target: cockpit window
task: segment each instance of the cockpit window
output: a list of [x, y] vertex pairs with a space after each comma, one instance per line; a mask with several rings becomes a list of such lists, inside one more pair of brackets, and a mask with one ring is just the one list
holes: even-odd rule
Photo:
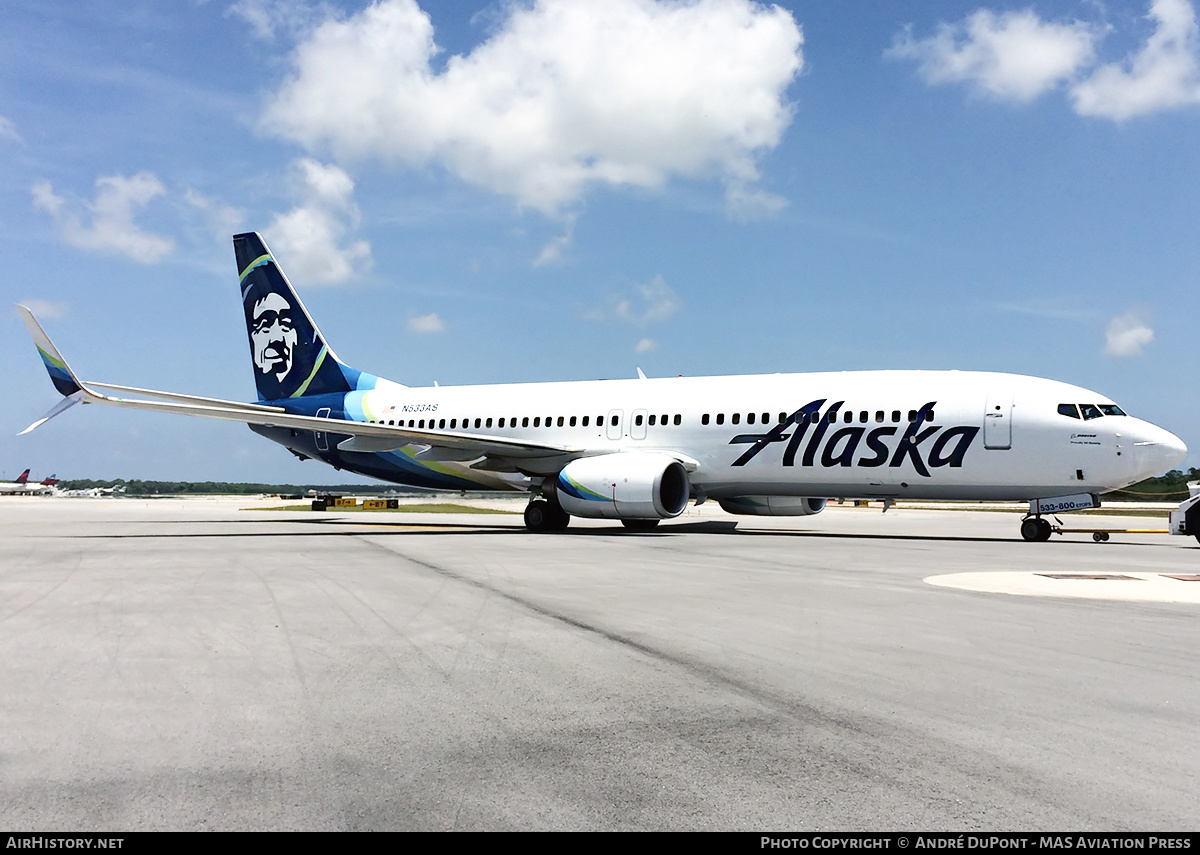
[[1072, 418], [1079, 419], [1080, 417], [1077, 406], [1074, 404], [1059, 404], [1057, 410], [1060, 415], [1067, 416]]
[[1099, 408], [1091, 404], [1081, 404], [1080, 406], [1084, 420], [1088, 420], [1101, 417], [1103, 414]]
[[1098, 407], [1104, 415], [1111, 416], [1122, 416], [1127, 415], [1118, 406], [1111, 404], [1103, 404]]

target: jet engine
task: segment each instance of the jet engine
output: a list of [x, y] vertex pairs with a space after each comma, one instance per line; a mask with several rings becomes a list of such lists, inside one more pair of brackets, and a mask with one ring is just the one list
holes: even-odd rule
[[733, 498], [723, 498], [718, 500], [722, 509], [729, 513], [739, 515], [774, 516], [801, 516], [817, 514], [824, 510], [828, 499], [820, 498], [781, 496], [741, 496]]
[[685, 467], [675, 458], [666, 454], [647, 452], [619, 452], [575, 460], [561, 470], [556, 481], [557, 499], [563, 510], [572, 515], [587, 518], [632, 519], [660, 519], [677, 517], [686, 507], [690, 492], [690, 484]]

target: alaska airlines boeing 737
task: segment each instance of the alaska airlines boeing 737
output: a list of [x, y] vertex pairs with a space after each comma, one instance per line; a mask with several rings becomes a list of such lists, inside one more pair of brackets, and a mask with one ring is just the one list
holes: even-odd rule
[[445, 387], [409, 387], [350, 368], [334, 354], [258, 233], [233, 237], [258, 402], [248, 404], [79, 380], [27, 308], [18, 306], [62, 401], [23, 434], [78, 402], [239, 421], [300, 456], [392, 483], [447, 489], [519, 490], [532, 494], [524, 519], [533, 531], [562, 530], [571, 517], [619, 519], [626, 527], [641, 531], [682, 513], [689, 501], [715, 500], [730, 514], [807, 515], [822, 511], [828, 499], [885, 499], [1029, 500], [1034, 503], [1020, 530], [1026, 540], [1048, 540], [1052, 528], [1041, 514], [1096, 504], [1095, 495], [1161, 472], [1183, 461], [1187, 449], [1176, 435], [1128, 414], [1100, 393], [1052, 380], [997, 373], [899, 370]]

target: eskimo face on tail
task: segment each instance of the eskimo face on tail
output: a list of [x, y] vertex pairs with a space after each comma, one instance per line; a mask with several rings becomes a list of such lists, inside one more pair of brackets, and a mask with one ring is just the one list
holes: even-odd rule
[[343, 366], [330, 351], [300, 299], [257, 233], [234, 235], [234, 246], [256, 386], [260, 400], [272, 400], [352, 392], [361, 374]]
[[249, 324], [254, 364], [263, 375], [274, 375], [276, 382], [283, 383], [293, 367], [293, 357], [298, 341], [298, 335], [291, 305], [284, 297], [276, 293], [269, 293], [256, 300], [251, 308]]
[[325, 355], [322, 343], [299, 303], [291, 294], [274, 287], [266, 276], [262, 276], [247, 289], [244, 298], [244, 308], [257, 389], [263, 400], [277, 400], [305, 393]]

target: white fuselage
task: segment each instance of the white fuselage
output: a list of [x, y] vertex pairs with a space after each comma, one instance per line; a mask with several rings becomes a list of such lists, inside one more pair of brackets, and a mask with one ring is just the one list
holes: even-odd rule
[[[1116, 489], [1178, 465], [1187, 453], [1183, 443], [1168, 431], [1129, 415], [1082, 416], [1116, 408], [1106, 396], [1069, 384], [1032, 377], [994, 373], [898, 370], [419, 388], [379, 381], [373, 390], [347, 393], [345, 411], [349, 419], [568, 447], [573, 453], [534, 461], [515, 461], [509, 474], [492, 462], [488, 471], [473, 467], [479, 456], [425, 452], [416, 444], [401, 450], [411, 462], [486, 486], [525, 489], [540, 477], [552, 475], [570, 458], [620, 452], [659, 450], [689, 462], [692, 495], [716, 498], [753, 495], [864, 498], [1026, 499]], [[1077, 417], [1061, 414], [1059, 405], [1074, 405]], [[793, 416], [807, 407], [807, 419]]]

